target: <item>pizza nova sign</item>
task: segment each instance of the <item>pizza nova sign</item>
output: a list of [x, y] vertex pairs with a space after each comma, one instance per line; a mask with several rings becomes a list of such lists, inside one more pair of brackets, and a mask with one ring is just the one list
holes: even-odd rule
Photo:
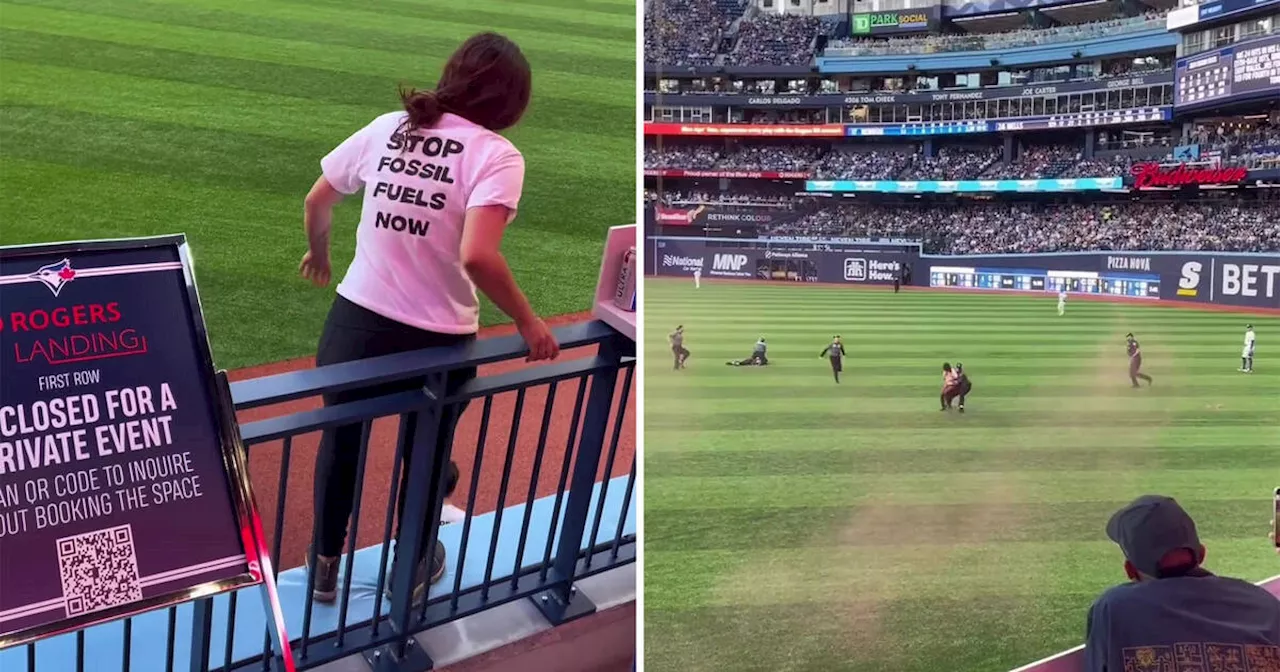
[[1179, 187], [1195, 185], [1224, 185], [1239, 184], [1246, 179], [1247, 169], [1243, 167], [1209, 168], [1193, 168], [1184, 163], [1170, 168], [1153, 163], [1134, 165], [1131, 171], [1135, 187], [1139, 189], [1162, 187]]

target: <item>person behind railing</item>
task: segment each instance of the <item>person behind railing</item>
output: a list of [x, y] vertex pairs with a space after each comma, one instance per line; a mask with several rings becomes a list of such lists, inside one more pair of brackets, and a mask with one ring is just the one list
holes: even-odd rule
[[453, 502], [453, 498], [460, 476], [460, 472], [456, 463], [451, 459], [447, 466], [444, 494], [444, 502], [442, 507], [441, 520], [442, 525], [460, 522], [466, 519], [466, 511], [456, 506]]
[[[1106, 525], [1107, 536], [1119, 545], [1125, 557], [1124, 570], [1131, 582], [1107, 589], [1093, 604], [1088, 614], [1084, 669], [1089, 672], [1175, 669], [1175, 660], [1202, 669], [1274, 669], [1280, 661], [1280, 601], [1263, 588], [1246, 581], [1213, 575], [1202, 567], [1206, 549], [1200, 542], [1194, 521], [1173, 498], [1145, 494], [1115, 513]], [[1235, 662], [1221, 667], [1208, 663], [1212, 660]]]
[[[525, 174], [523, 154], [498, 133], [518, 123], [531, 96], [531, 69], [518, 46], [501, 35], [483, 32], [470, 38], [449, 58], [434, 89], [401, 91], [404, 110], [379, 116], [321, 159], [322, 174], [305, 199], [305, 225], [309, 247], [300, 264], [300, 274], [322, 288], [331, 278], [329, 242], [333, 208], [346, 196], [364, 190], [355, 257], [341, 283], [320, 337], [316, 363], [321, 366], [427, 348], [465, 344], [477, 338], [479, 311], [477, 287], [514, 321], [534, 360], [555, 358], [560, 346], [519, 288], [499, 248], [504, 232], [515, 216]], [[352, 507], [363, 430], [359, 422], [323, 432], [315, 470], [314, 599], [326, 602], [336, 599], [340, 558]], [[426, 381], [413, 379], [325, 395], [325, 405], [335, 405], [421, 388]], [[423, 598], [427, 585], [443, 576], [445, 552], [436, 542], [417, 561], [414, 600]], [[451, 407], [442, 416], [437, 450], [442, 450], [464, 408]], [[445, 392], [452, 392], [476, 375], [474, 366], [448, 372]]]

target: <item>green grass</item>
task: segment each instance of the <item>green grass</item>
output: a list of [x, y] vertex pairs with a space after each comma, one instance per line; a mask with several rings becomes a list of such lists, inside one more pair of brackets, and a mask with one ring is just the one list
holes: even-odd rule
[[[518, 278], [539, 313], [556, 314], [588, 309], [607, 226], [634, 221], [635, 4], [620, 0], [362, 0], [1, 0], [0, 19], [0, 245], [186, 232], [192, 243], [204, 306], [218, 365], [232, 367], [312, 354], [333, 291], [313, 289], [295, 273], [305, 247], [301, 221], [303, 196], [319, 174], [319, 158], [375, 116], [398, 108], [397, 85], [430, 86], [453, 48], [474, 32], [496, 29], [520, 43], [534, 70], [534, 93], [528, 116], [508, 134], [526, 156], [527, 176], [520, 214], [503, 245]], [[343, 273], [353, 253], [359, 198], [343, 203], [335, 219], [333, 263]], [[484, 324], [500, 322], [502, 315], [487, 302], [481, 311]]]
[[[1119, 552], [1102, 530], [1112, 511], [1140, 493], [1163, 493], [1177, 497], [1198, 521], [1211, 570], [1256, 581], [1280, 572], [1266, 537], [1271, 489], [1280, 484], [1280, 355], [1265, 345], [1280, 337], [1280, 318], [1197, 311], [1177, 307], [1073, 301], [1060, 319], [1052, 297], [890, 292], [793, 285], [706, 284], [696, 292], [689, 281], [646, 280], [645, 573], [646, 671], [754, 670], [980, 671], [1009, 669], [1081, 643], [1086, 609], [1102, 590], [1124, 579]], [[975, 385], [966, 416], [938, 412], [941, 362], [962, 360]], [[1139, 337], [1155, 387], [1133, 391], [1128, 382], [1122, 336], [1131, 330]], [[852, 353], [839, 386], [817, 353], [838, 332]], [[1245, 322], [1258, 329], [1261, 356], [1251, 377], [1237, 372]], [[744, 358], [759, 335], [767, 337], [772, 365], [764, 370], [726, 367], [725, 360]], [[685, 324], [690, 367], [673, 372], [665, 335], [679, 323]]]

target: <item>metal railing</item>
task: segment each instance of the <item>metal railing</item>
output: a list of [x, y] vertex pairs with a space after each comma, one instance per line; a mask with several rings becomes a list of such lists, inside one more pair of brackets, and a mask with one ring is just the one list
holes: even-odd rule
[[[519, 336], [479, 340], [464, 346], [417, 351], [243, 381], [231, 385], [237, 411], [314, 398], [324, 394], [399, 381], [426, 379], [423, 388], [367, 400], [292, 412], [241, 424], [241, 435], [254, 467], [266, 445], [279, 446], [277, 483], [255, 483], [259, 501], [274, 490], [274, 510], [260, 511], [265, 523], [271, 520], [271, 557], [279, 579], [283, 538], [292, 534], [312, 535], [313, 522], [286, 516], [291, 472], [296, 471], [300, 436], [359, 422], [363, 429], [355, 499], [336, 605], [314, 605], [308, 576], [304, 599], [283, 604], [297, 670], [305, 670], [360, 653], [378, 670], [425, 670], [434, 664], [413, 639], [413, 634], [517, 600], [530, 599], [552, 625], [594, 612], [594, 606], [574, 585], [580, 579], [635, 561], [635, 529], [628, 526], [636, 475], [634, 454], [620, 454], [619, 447], [627, 416], [635, 368], [635, 344], [602, 322], [592, 321], [559, 328], [554, 331], [563, 349], [595, 348], [591, 355], [476, 377], [452, 394], [445, 394], [445, 375], [452, 370], [521, 359], [528, 354]], [[258, 599], [231, 593], [24, 646], [27, 672], [161, 669], [167, 670], [282, 670], [282, 665], [268, 635]], [[439, 533], [446, 465], [461, 451], [474, 451], [465, 520], [450, 527], [461, 527], [461, 540], [449, 553], [454, 571], [416, 606], [412, 602], [415, 569], [409, 553], [392, 555], [392, 548], [428, 548]], [[493, 513], [477, 512], [477, 493], [486, 456], [487, 438], [502, 434], [494, 400], [515, 397]], [[473, 446], [447, 438], [448, 452], [435, 449], [444, 409], [475, 400], [481, 404], [478, 439]], [[375, 419], [399, 419], [390, 472], [365, 474]], [[379, 541], [357, 551], [361, 517], [382, 515]], [[555, 407], [572, 403], [566, 442], [550, 441]], [[540, 420], [533, 462], [517, 458], [518, 438], [532, 429], [534, 417]], [[385, 505], [362, 509], [365, 481], [388, 483]], [[353, 575], [374, 579], [371, 597], [353, 594]], [[514, 487], [517, 473], [528, 466], [528, 487]], [[398, 493], [403, 468], [409, 484], [424, 484]], [[400, 536], [391, 538], [399, 499]], [[539, 413], [530, 398], [545, 398]], [[306, 572], [297, 568], [283, 572], [295, 577]]]

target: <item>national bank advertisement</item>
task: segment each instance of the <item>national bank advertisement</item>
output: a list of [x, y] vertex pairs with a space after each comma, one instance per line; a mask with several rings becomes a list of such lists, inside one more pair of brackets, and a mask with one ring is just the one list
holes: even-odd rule
[[918, 255], [910, 245], [866, 241], [832, 242], [819, 243], [775, 240], [765, 243], [747, 241], [742, 244], [724, 244], [696, 239], [676, 239], [667, 237], [651, 241], [650, 253], [651, 269], [664, 276], [692, 276], [696, 270], [705, 278], [862, 284], [891, 284]]
[[1135, 299], [1172, 300], [1240, 307], [1280, 309], [1280, 253], [1239, 254], [1203, 252], [1095, 252], [1016, 255], [948, 256], [920, 254], [918, 245], [895, 241], [831, 242], [771, 240], [737, 241], [661, 237], [650, 239], [646, 257], [650, 275], [689, 277], [697, 270], [704, 278], [746, 279], [847, 284], [891, 284], [898, 273], [910, 271], [910, 284], [938, 288], [1056, 293], [1064, 287], [1070, 293]]

